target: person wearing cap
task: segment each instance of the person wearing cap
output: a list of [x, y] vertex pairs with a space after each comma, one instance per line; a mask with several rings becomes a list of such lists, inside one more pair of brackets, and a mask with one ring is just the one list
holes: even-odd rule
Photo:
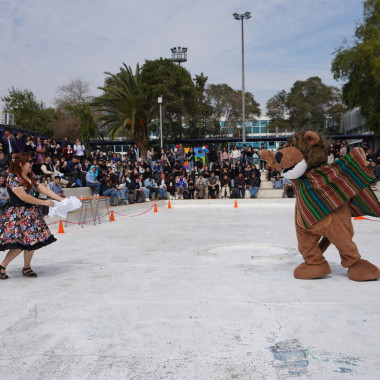
[[64, 197], [63, 190], [63, 189], [60, 183], [61, 182], [61, 178], [59, 175], [55, 175], [54, 180], [49, 183], [49, 187], [53, 192], [61, 197]]

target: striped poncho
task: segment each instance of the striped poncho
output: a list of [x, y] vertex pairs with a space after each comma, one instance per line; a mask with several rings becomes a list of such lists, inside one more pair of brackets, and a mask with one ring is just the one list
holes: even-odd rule
[[324, 165], [306, 172], [303, 176], [293, 181], [297, 196], [297, 202], [296, 206], [304, 225], [307, 229], [332, 212], [347, 201], [351, 210], [352, 216], [368, 215], [373, 216], [380, 217], [380, 204], [376, 196], [371, 189], [369, 185], [374, 181], [375, 177], [372, 170], [368, 169], [365, 164], [358, 148], [355, 148], [351, 153], [347, 154], [333, 163]]

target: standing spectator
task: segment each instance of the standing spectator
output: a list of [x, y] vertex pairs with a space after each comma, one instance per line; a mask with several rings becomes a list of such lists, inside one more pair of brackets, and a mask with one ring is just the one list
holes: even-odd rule
[[40, 137], [37, 137], [36, 142], [36, 149], [35, 168], [35, 173], [39, 175], [41, 174], [41, 170], [40, 169], [45, 160], [45, 153], [46, 149], [44, 144], [42, 142]]
[[198, 192], [196, 199], [203, 199], [204, 197], [205, 191], [207, 187], [207, 183], [202, 172], [200, 174], [199, 172], [199, 177], [196, 181], [195, 183], [195, 187]]
[[83, 161], [84, 157], [85, 147], [83, 143], [82, 144], [78, 138], [75, 142], [75, 144], [73, 147], [75, 155], [79, 160], [81, 162]]
[[136, 161], [141, 161], [140, 150], [137, 145], [138, 144], [134, 144], [133, 150], [134, 150]]
[[216, 173], [212, 172], [209, 179], [208, 180], [208, 190], [209, 198], [216, 199], [214, 198], [218, 197], [220, 185], [219, 186], [219, 181], [216, 179], [215, 174]]
[[3, 151], [5, 155], [11, 156], [11, 154], [15, 152], [17, 153], [17, 151], [14, 139], [14, 135], [8, 130], [4, 130], [4, 135], [2, 138], [2, 143]]
[[148, 149], [147, 154], [147, 160], [152, 170], [153, 170], [153, 165], [154, 149], [153, 147], [152, 147]]
[[259, 189], [260, 185], [260, 181], [258, 177], [257, 178], [255, 172], [251, 172], [251, 178], [249, 179], [247, 184], [249, 192], [250, 192], [250, 198], [255, 198], [257, 197], [257, 193]]
[[235, 165], [236, 165], [237, 161], [240, 159], [241, 155], [241, 154], [236, 145], [233, 148], [233, 149], [230, 156], [232, 160], [232, 164]]
[[217, 155], [217, 151], [215, 146], [213, 145], [211, 145], [209, 149], [208, 156], [209, 165], [210, 171], [214, 171], [214, 163], [218, 161]]
[[187, 154], [186, 155], [186, 159], [188, 162], [190, 174], [191, 173], [194, 171], [195, 163], [195, 152], [193, 148], [194, 147], [190, 147], [190, 148]]
[[220, 162], [221, 162], [223, 166], [225, 162], [226, 161], [230, 159], [230, 154], [228, 152], [226, 147], [223, 147], [222, 151], [220, 155]]
[[17, 153], [24, 153], [25, 151], [26, 145], [26, 141], [24, 137], [22, 132], [18, 132], [16, 137], [15, 140], [15, 149]]
[[347, 153], [347, 149], [344, 143], [342, 142], [340, 145], [339, 156], [342, 157]]
[[179, 144], [179, 145], [176, 156], [176, 160], [180, 162], [181, 167], [183, 168], [186, 154], [185, 150], [182, 144]]
[[254, 152], [252, 146], [249, 146], [247, 150], [246, 149], [245, 161], [246, 159], [246, 164], [248, 165], [252, 165], [253, 163], [253, 158]]

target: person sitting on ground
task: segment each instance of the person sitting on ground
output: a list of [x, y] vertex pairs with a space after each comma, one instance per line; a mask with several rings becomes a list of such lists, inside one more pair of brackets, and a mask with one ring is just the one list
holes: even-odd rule
[[[148, 197], [146, 197], [146, 201], [150, 201], [150, 197], [152, 196], [153, 192], [156, 200], [158, 197], [158, 188], [155, 181], [153, 177], [149, 177], [145, 179], [144, 184], [145, 189], [149, 190]], [[145, 194], [145, 191], [144, 192]]]
[[58, 174], [54, 177], [54, 181], [51, 181], [48, 185], [50, 189], [51, 190], [56, 194], [63, 198], [64, 197], [63, 190], [63, 189], [60, 183], [61, 182], [61, 178]]
[[92, 165], [86, 175], [86, 180], [87, 186], [91, 188], [94, 192], [94, 196], [99, 195], [101, 186], [101, 184], [98, 180], [98, 170], [97, 166], [93, 165]]
[[243, 173], [240, 172], [234, 181], [234, 187], [238, 190], [239, 198], [244, 198], [245, 196], [245, 191], [246, 183], [243, 176]]
[[195, 187], [198, 192], [196, 199], [203, 199], [204, 197], [205, 191], [207, 187], [207, 183], [204, 177], [203, 173], [199, 173], [199, 177], [196, 181], [195, 183]]
[[176, 188], [177, 190], [176, 195], [176, 199], [179, 199], [179, 196], [182, 196], [182, 200], [184, 191], [187, 189], [187, 181], [184, 177], [182, 172], [179, 177], [176, 180]]
[[283, 181], [279, 172], [276, 174], [276, 178], [274, 179], [273, 188], [274, 189], [282, 189], [283, 187]]
[[230, 177], [229, 179], [228, 175], [224, 175], [221, 182], [221, 197], [225, 199], [230, 198]]
[[250, 193], [250, 198], [257, 198], [257, 193], [259, 189], [260, 185], [260, 181], [258, 177], [257, 178], [255, 172], [251, 172], [251, 177], [248, 181], [247, 186]]
[[220, 185], [219, 184], [219, 180], [215, 177], [215, 173], [213, 172], [212, 172], [209, 179], [208, 180], [208, 190], [209, 198], [214, 199], [217, 197], [218, 197]]

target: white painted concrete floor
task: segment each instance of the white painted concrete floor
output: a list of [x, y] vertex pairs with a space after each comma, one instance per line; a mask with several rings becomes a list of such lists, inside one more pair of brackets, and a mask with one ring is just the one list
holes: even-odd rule
[[[170, 210], [161, 202], [157, 213], [150, 212], [138, 217], [130, 218], [116, 214], [116, 222], [81, 227], [69, 225], [63, 234], [57, 234], [58, 224], [51, 227], [59, 242], [36, 252], [32, 268], [40, 275], [36, 280], [21, 276], [22, 258], [18, 258], [8, 266], [9, 280], [0, 282], [0, 328], [1, 334], [0, 357], [0, 379], [289, 379], [380, 379], [380, 281], [361, 283], [349, 281], [334, 246], [325, 253], [334, 273], [323, 279], [306, 281], [293, 279], [293, 270], [302, 260], [298, 252], [293, 222], [294, 200], [255, 200], [242, 201], [235, 210], [232, 200], [218, 201], [174, 201]], [[380, 266], [380, 223], [376, 221], [354, 220], [355, 238], [363, 257]], [[115, 207], [116, 212], [134, 215], [151, 204]]]

